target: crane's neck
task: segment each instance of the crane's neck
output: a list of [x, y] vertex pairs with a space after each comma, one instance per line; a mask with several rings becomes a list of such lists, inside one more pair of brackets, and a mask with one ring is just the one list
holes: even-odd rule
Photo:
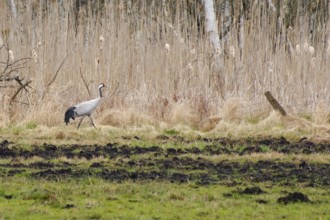
[[99, 97], [102, 98], [103, 97], [102, 90], [103, 87], [100, 87], [99, 90]]

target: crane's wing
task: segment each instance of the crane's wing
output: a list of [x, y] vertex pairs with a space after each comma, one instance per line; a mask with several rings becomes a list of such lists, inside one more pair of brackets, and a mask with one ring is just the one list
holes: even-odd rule
[[65, 117], [64, 120], [66, 124], [66, 126], [69, 122], [70, 118], [72, 118], [74, 120], [76, 116], [76, 107], [70, 107], [70, 109], [69, 107], [65, 113]]

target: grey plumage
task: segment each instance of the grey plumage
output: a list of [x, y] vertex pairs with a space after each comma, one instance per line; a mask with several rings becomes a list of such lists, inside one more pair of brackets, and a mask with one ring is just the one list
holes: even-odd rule
[[69, 107], [65, 113], [64, 122], [65, 120], [66, 125], [69, 123], [70, 119], [76, 120], [74, 119], [77, 117], [83, 116], [82, 117], [78, 125], [77, 129], [79, 129], [81, 123], [85, 116], [88, 116], [93, 126], [96, 128], [91, 117], [92, 112], [94, 111], [99, 104], [103, 96], [102, 95], [102, 88], [104, 88], [106, 86], [102, 83], [101, 83], [98, 88], [99, 92], [99, 96], [98, 98], [83, 102], [71, 107]]

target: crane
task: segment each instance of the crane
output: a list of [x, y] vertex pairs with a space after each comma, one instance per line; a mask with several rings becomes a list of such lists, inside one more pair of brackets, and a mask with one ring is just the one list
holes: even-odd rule
[[68, 125], [70, 119], [76, 120], [74, 119], [77, 117], [83, 116], [82, 117], [78, 125], [77, 129], [79, 129], [81, 123], [85, 117], [86, 116], [88, 116], [93, 126], [96, 128], [91, 117], [92, 112], [94, 111], [99, 104], [103, 96], [102, 93], [102, 88], [106, 87], [105, 86], [103, 83], [99, 83], [101, 84], [98, 86], [99, 93], [99, 97], [96, 98], [88, 101], [82, 102], [74, 106], [68, 108], [66, 112], [65, 111], [65, 116], [64, 120], [67, 126], [67, 123]]

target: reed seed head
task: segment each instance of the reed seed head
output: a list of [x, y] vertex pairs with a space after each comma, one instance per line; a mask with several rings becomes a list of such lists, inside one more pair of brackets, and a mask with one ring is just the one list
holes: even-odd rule
[[307, 52], [308, 52], [309, 48], [309, 45], [306, 41], [303, 46], [304, 51]]
[[33, 60], [36, 62], [37, 62], [38, 58], [37, 54], [35, 50], [32, 50], [31, 52]]
[[2, 39], [0, 35], [0, 47], [1, 49], [4, 44], [3, 40]]
[[231, 57], [235, 58], [235, 50], [234, 46], [230, 46], [229, 51], [229, 53]]
[[313, 46], [309, 46], [308, 50], [309, 50], [310, 55], [314, 55], [315, 54], [315, 50]]
[[301, 49], [300, 44], [297, 44], [295, 50], [296, 50], [296, 54], [299, 55], [301, 54]]
[[9, 61], [10, 63], [14, 62], [14, 55], [12, 50], [9, 50], [8, 53], [9, 57]]
[[164, 48], [165, 48], [166, 53], [169, 53], [170, 51], [170, 45], [167, 43], [166, 43]]

